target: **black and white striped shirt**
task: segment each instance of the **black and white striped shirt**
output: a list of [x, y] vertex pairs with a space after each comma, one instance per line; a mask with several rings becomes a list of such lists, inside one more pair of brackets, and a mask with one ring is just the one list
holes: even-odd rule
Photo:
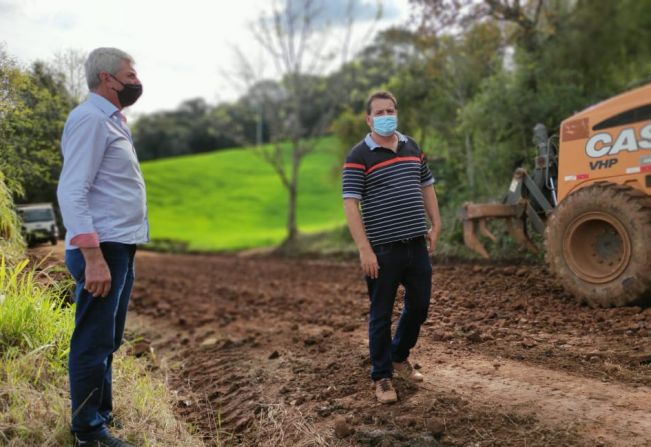
[[411, 138], [398, 133], [399, 140], [397, 152], [380, 146], [369, 135], [352, 149], [347, 158], [343, 168], [343, 197], [361, 200], [362, 216], [367, 237], [373, 246], [421, 236], [427, 233], [428, 228], [426, 219], [422, 188], [434, 184], [434, 178], [427, 164], [425, 155]]

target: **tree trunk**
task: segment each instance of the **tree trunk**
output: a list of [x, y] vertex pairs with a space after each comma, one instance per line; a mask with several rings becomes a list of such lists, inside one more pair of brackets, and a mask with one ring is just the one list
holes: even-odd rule
[[468, 184], [471, 195], [474, 195], [476, 190], [475, 172], [474, 159], [474, 154], [472, 142], [472, 137], [470, 132], [465, 132], [464, 143], [465, 143], [466, 163], [466, 172]]
[[298, 235], [297, 222], [297, 203], [298, 181], [298, 175], [301, 158], [299, 145], [295, 144], [292, 153], [292, 163], [290, 179], [288, 190], [287, 230], [286, 245], [295, 242]]

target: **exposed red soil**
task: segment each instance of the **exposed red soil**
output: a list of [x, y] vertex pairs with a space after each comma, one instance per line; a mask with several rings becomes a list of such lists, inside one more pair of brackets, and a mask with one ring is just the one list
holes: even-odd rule
[[592, 309], [575, 303], [540, 265], [498, 266], [484, 263], [434, 264], [432, 303], [413, 358], [427, 379], [420, 387], [397, 381], [400, 402], [391, 406], [376, 404], [370, 380], [366, 330], [368, 299], [357, 263], [229, 256], [171, 255], [139, 252], [131, 320], [169, 367], [172, 387], [179, 392], [178, 413], [199, 428], [206, 436], [244, 445], [521, 446], [650, 446], [651, 436], [651, 308]]

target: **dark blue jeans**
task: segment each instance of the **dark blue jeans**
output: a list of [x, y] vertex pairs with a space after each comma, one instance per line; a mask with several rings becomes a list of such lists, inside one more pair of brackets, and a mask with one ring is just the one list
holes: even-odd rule
[[[425, 239], [421, 237], [407, 242], [397, 242], [373, 247], [380, 267], [378, 279], [366, 278], [370, 300], [369, 329], [369, 344], [372, 367], [370, 376], [374, 380], [392, 377], [392, 362], [401, 362], [407, 359], [411, 350], [416, 344], [422, 323], [426, 320], [430, 301], [432, 270]], [[393, 339], [391, 335], [391, 320], [397, 289], [401, 283], [405, 288], [404, 306]]]
[[71, 339], [69, 359], [69, 376], [72, 406], [72, 431], [82, 440], [88, 440], [107, 433], [106, 423], [111, 416], [112, 410], [112, 362], [113, 354], [121, 345], [126, 319], [128, 303], [134, 279], [134, 267], [135, 245], [110, 242], [104, 242], [100, 246], [104, 257], [108, 265], [112, 278], [111, 289], [108, 296], [95, 298], [84, 289], [85, 281], [85, 261], [80, 250], [67, 250], [65, 257], [66, 266], [76, 281], [76, 303], [75, 326]]

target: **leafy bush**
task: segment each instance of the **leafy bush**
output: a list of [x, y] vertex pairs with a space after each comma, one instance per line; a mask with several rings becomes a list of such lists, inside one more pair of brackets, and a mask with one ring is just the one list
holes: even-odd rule
[[25, 248], [25, 244], [21, 235], [19, 222], [13, 207], [13, 202], [9, 191], [4, 181], [4, 175], [0, 171], [0, 252], [6, 259], [8, 263], [13, 263], [23, 257]]

